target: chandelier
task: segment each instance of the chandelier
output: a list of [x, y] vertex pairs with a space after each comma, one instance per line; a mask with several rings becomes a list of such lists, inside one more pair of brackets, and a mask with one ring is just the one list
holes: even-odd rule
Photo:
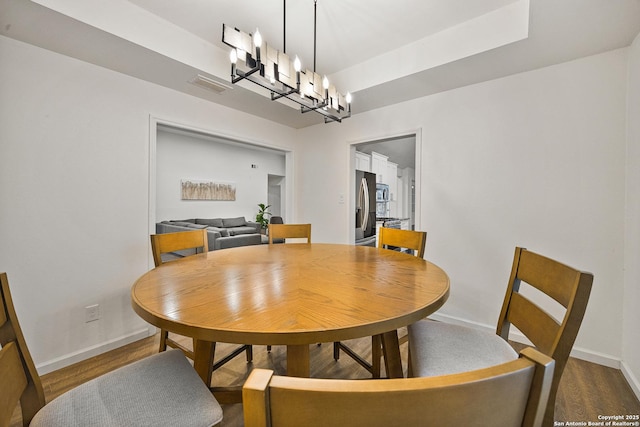
[[[283, 26], [285, 48], [281, 51], [266, 43], [257, 29], [253, 35], [249, 34], [223, 24], [223, 33], [222, 42], [231, 47], [230, 57], [231, 65], [231, 82], [235, 84], [243, 80], [248, 80], [270, 91], [272, 100], [286, 98], [300, 105], [300, 113], [315, 112], [324, 116], [325, 123], [334, 122], [339, 122], [351, 116], [351, 97], [350, 93], [343, 95], [331, 84], [326, 76], [322, 77], [315, 71], [316, 51], [316, 16], [317, 0], [314, 0], [314, 62], [313, 71], [307, 69], [303, 71], [301, 62], [297, 55], [292, 61], [286, 50], [286, 21]], [[286, 20], [286, 0], [283, 0], [285, 18]]]

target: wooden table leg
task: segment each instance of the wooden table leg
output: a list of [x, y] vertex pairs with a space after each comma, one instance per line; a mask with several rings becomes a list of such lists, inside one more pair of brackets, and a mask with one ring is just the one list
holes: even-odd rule
[[211, 380], [213, 369], [213, 362], [216, 343], [194, 339], [194, 368], [205, 384], [209, 387], [211, 386]]
[[310, 377], [310, 363], [309, 344], [303, 345], [287, 345], [287, 376], [306, 377]]
[[403, 372], [397, 330], [392, 330], [394, 331], [387, 332], [382, 335], [382, 344], [384, 356], [386, 373], [388, 378], [403, 378]]

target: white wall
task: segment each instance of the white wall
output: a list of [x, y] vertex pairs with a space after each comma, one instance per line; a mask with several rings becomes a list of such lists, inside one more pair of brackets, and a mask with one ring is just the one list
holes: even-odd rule
[[[637, 119], [640, 108], [639, 55], [638, 39], [632, 47], [464, 88], [357, 115], [341, 124], [323, 125], [296, 131], [0, 36], [0, 271], [8, 271], [17, 310], [35, 361], [44, 372], [127, 339], [146, 333], [146, 325], [130, 310], [129, 289], [134, 280], [150, 267], [148, 235], [155, 219], [149, 214], [150, 116], [294, 152], [294, 220], [314, 223], [314, 241], [349, 242], [353, 202], [340, 203], [340, 196], [352, 194], [349, 144], [419, 131], [424, 146], [417, 175], [422, 206], [416, 226], [429, 231], [426, 257], [442, 266], [451, 276], [452, 294], [440, 313], [480, 325], [494, 325], [502, 299], [514, 246], [521, 245], [595, 273], [594, 290], [576, 346], [582, 356], [604, 362], [622, 358], [630, 373], [639, 378], [637, 326], [639, 231], [638, 180], [640, 141]], [[84, 306], [101, 303], [102, 320], [84, 324]], [[625, 207], [625, 170], [629, 175]]]
[[623, 367], [626, 376], [635, 378], [632, 382], [636, 395], [640, 396], [640, 336], [639, 332], [640, 318], [640, 183], [640, 34], [631, 46], [629, 53], [628, 89], [627, 162], [626, 168], [627, 178], [625, 232], [625, 269], [623, 345], [622, 351]]
[[[150, 116], [200, 129], [210, 129], [227, 136], [291, 150], [294, 133], [291, 129], [133, 78], [0, 36], [0, 243], [0, 270], [8, 273], [16, 308], [31, 352], [42, 373], [146, 334], [147, 326], [130, 308], [130, 287], [137, 278], [151, 267], [149, 237], [153, 224], [149, 211], [150, 189]], [[84, 306], [98, 303], [101, 307], [102, 319], [89, 323], [84, 323]]]
[[[623, 49], [530, 72], [466, 87], [354, 116], [340, 125], [319, 126], [301, 131], [303, 141], [300, 164], [314, 165], [297, 171], [306, 192], [298, 192], [299, 215], [314, 223], [315, 240], [347, 242], [350, 223], [350, 206], [337, 204], [337, 194], [350, 189], [349, 143], [421, 129], [423, 148], [420, 175], [421, 216], [417, 219], [416, 228], [429, 231], [426, 257], [445, 269], [451, 278], [451, 297], [438, 314], [494, 329], [504, 294], [515, 246], [524, 246], [596, 274], [590, 302], [576, 345], [580, 356], [615, 365], [621, 356], [623, 283], [626, 88], [627, 50]], [[322, 182], [313, 178], [321, 172], [325, 178]]]
[[[174, 219], [234, 217], [243, 216], [249, 221], [254, 221], [258, 208], [258, 203], [267, 203], [268, 179], [269, 174], [285, 176], [285, 154], [254, 149], [241, 145], [225, 143], [216, 138], [206, 138], [164, 131], [159, 131], [157, 136], [156, 157], [156, 217], [157, 221]], [[184, 179], [234, 183], [236, 187], [236, 201], [219, 201], [181, 200], [180, 183]]]

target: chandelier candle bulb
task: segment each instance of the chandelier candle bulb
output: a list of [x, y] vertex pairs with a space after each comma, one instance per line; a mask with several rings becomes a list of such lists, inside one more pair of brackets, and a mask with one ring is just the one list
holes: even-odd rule
[[262, 37], [258, 29], [257, 28], [253, 38], [254, 44], [256, 51], [256, 59], [257, 63], [260, 63], [260, 51], [262, 44]]
[[325, 97], [324, 103], [327, 104], [329, 100], [329, 90], [328, 92], [329, 86], [329, 81], [325, 74], [322, 83], [324, 91], [324, 99]]
[[293, 65], [294, 65], [294, 69], [296, 73], [296, 84], [297, 90], [299, 93], [300, 89], [300, 76], [301, 66], [301, 62], [298, 56], [296, 55]]

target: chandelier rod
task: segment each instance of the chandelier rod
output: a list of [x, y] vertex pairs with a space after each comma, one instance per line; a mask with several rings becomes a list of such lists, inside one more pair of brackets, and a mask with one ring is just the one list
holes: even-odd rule
[[[314, 0], [314, 50], [313, 67], [313, 71], [316, 72], [316, 56], [317, 48], [317, 0]], [[283, 0], [283, 53], [286, 53], [286, 0]]]
[[317, 36], [316, 38], [317, 30], [316, 31], [317, 23], [317, 0], [314, 0], [314, 56], [313, 67], [313, 71], [316, 72], [316, 42]]

